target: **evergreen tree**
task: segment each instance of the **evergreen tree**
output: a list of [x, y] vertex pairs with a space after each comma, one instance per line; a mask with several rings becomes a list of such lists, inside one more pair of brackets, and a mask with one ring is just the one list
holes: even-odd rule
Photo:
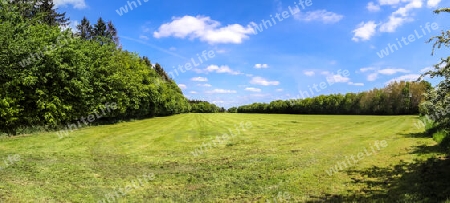
[[77, 25], [77, 35], [81, 37], [83, 39], [88, 40], [92, 38], [93, 33], [93, 29], [91, 25], [90, 24], [89, 20], [85, 17], [84, 16], [79, 25]]
[[112, 22], [113, 21], [109, 21], [107, 24], [107, 37], [111, 39], [117, 46], [121, 46], [119, 44], [119, 40], [117, 31], [115, 27]]
[[47, 24], [51, 26], [67, 26], [69, 23], [69, 18], [66, 18], [66, 13], [58, 13], [55, 8], [55, 6], [53, 0], [38, 0], [37, 2], [36, 0], [37, 8], [38, 12], [43, 14], [42, 18], [43, 23]]
[[100, 17], [97, 22], [94, 26], [93, 31], [93, 36], [96, 37], [107, 37], [108, 35], [107, 29], [107, 25], [106, 25], [104, 20]]

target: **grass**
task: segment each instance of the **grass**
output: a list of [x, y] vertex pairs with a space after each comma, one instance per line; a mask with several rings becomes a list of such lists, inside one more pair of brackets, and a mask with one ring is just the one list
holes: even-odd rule
[[[342, 202], [362, 202], [376, 200], [380, 202], [421, 202], [445, 201], [450, 193], [450, 179], [448, 175], [449, 161], [436, 145], [435, 141], [421, 134], [423, 130], [413, 127], [418, 117], [410, 116], [345, 116], [234, 114], [184, 114], [170, 117], [149, 119], [102, 126], [89, 127], [73, 132], [60, 140], [54, 132], [0, 139], [0, 201], [11, 202], [96, 202], [106, 199], [106, 194], [113, 194], [112, 200], [119, 202], [317, 202], [325, 201]], [[365, 156], [358, 162], [330, 176], [326, 171], [351, 155], [356, 155], [373, 146], [375, 142], [385, 140], [387, 147], [376, 150], [376, 154]], [[215, 143], [216, 136], [228, 133], [230, 128], [235, 136]], [[154, 179], [142, 182], [143, 175], [154, 173]], [[251, 128], [237, 127], [241, 123], [252, 123]], [[190, 152], [203, 149], [203, 154], [195, 156]], [[8, 156], [16, 158], [3, 162]]]

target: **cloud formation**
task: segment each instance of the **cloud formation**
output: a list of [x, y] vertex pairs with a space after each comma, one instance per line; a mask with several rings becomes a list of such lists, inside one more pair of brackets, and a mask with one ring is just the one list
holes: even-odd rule
[[192, 80], [190, 81], [204, 82], [208, 81], [208, 79], [204, 77], [195, 77], [190, 79]]
[[215, 89], [211, 91], [207, 91], [206, 93], [211, 94], [234, 94], [238, 92], [234, 90], [219, 89]]
[[253, 77], [251, 81], [250, 82], [250, 83], [255, 85], [270, 86], [275, 86], [280, 84], [279, 81], [269, 81], [264, 78], [260, 77]]
[[60, 7], [68, 6], [69, 5], [73, 5], [73, 8], [80, 9], [86, 8], [87, 7], [85, 1], [86, 0], [54, 0], [54, 3], [57, 8]]
[[356, 29], [352, 31], [354, 34], [354, 38], [353, 36], [352, 40], [357, 42], [360, 41], [366, 41], [370, 39], [376, 33], [376, 29], [378, 25], [373, 21], [370, 21], [366, 23], [365, 22], [361, 22], [357, 27]]
[[210, 44], [241, 44], [244, 39], [248, 39], [250, 34], [254, 34], [254, 30], [252, 26], [248, 25], [245, 27], [239, 24], [233, 24], [225, 26], [221, 26], [220, 22], [213, 20], [209, 17], [205, 16], [185, 16], [181, 17], [173, 17], [171, 22], [161, 25], [157, 31], [153, 33], [154, 38], [173, 37], [180, 38], [199, 39], [206, 42]]
[[298, 20], [299, 21], [303, 21], [308, 22], [317, 21], [321, 22], [325, 24], [333, 24], [338, 22], [343, 19], [344, 16], [333, 12], [330, 12], [326, 10], [320, 10], [312, 11], [304, 13], [301, 12], [297, 9], [298, 12], [294, 15], [294, 19]]

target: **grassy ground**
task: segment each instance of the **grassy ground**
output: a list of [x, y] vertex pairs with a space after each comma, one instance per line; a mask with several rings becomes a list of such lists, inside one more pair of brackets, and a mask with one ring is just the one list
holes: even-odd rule
[[[450, 193], [449, 162], [431, 139], [420, 134], [420, 130], [413, 126], [418, 118], [411, 116], [383, 117], [379, 116], [343, 116], [224, 114], [185, 114], [171, 117], [150, 119], [102, 126], [89, 127], [73, 132], [61, 139], [54, 132], [10, 138], [0, 138], [0, 202], [106, 202], [110, 201], [123, 202], [310, 202], [324, 201], [345, 202], [362, 202], [376, 200], [380, 202], [429, 202], [445, 200]], [[357, 163], [349, 157], [358, 157], [358, 153], [364, 153]], [[216, 135], [228, 134], [216, 141]], [[332, 166], [336, 171], [330, 176], [329, 171]]]

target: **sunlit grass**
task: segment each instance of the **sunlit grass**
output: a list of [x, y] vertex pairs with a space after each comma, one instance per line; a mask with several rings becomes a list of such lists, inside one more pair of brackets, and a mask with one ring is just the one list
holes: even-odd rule
[[[372, 167], [388, 167], [403, 162], [411, 162], [415, 159], [425, 159], [438, 153], [412, 153], [416, 146], [431, 146], [437, 144], [429, 137], [409, 136], [423, 131], [414, 127], [417, 118], [413, 116], [337, 116], [238, 114], [184, 114], [170, 117], [159, 118], [86, 128], [76, 131], [61, 139], [54, 133], [48, 133], [0, 139], [0, 168], [5, 165], [2, 160], [10, 155], [19, 155], [21, 159], [0, 170], [0, 199], [9, 202], [96, 202], [120, 188], [125, 187], [145, 174], [154, 173], [155, 179], [137, 187], [132, 187], [128, 193], [115, 198], [119, 202], [263, 202], [270, 200], [298, 202], [321, 199], [330, 194], [339, 195], [366, 194], [362, 191], [366, 186], [360, 182], [355, 182], [354, 178], [365, 179], [348, 171], [363, 170]], [[344, 161], [346, 156], [356, 155], [373, 145], [375, 141], [386, 140], [387, 146], [371, 156], [366, 156], [356, 164], [330, 176], [325, 172], [340, 161]], [[220, 142], [214, 141], [218, 135], [228, 134], [230, 129], [236, 135]], [[242, 123], [252, 123], [251, 127], [239, 131], [235, 129]], [[197, 149], [207, 149], [197, 156], [191, 154]], [[209, 142], [212, 147], [204, 148]]]

